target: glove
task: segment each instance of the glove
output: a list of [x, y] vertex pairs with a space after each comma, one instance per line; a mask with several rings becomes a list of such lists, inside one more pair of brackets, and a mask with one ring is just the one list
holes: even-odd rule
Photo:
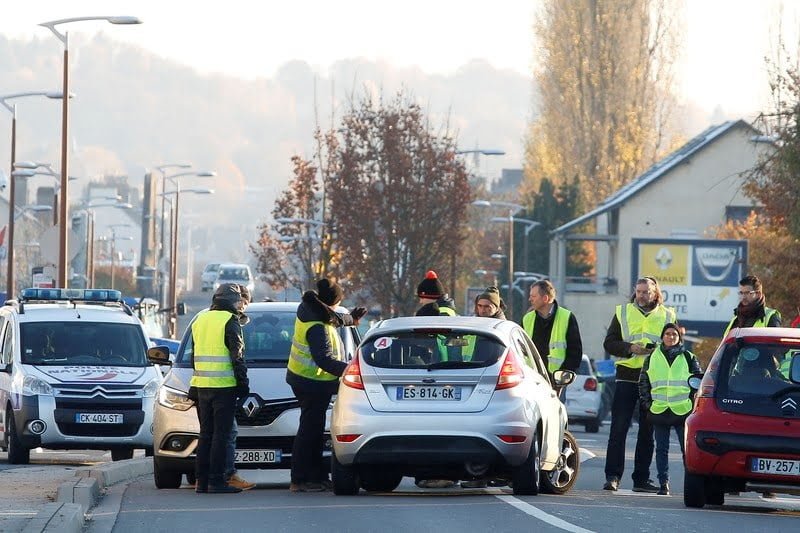
[[236, 396], [238, 399], [242, 399], [246, 398], [249, 394], [250, 390], [248, 385], [237, 385], [235, 392]]
[[363, 307], [355, 307], [350, 313], [351, 316], [355, 322], [357, 322], [367, 313], [367, 309]]

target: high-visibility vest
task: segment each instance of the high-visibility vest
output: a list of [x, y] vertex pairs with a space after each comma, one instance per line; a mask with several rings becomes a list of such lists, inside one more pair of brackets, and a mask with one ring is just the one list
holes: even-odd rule
[[457, 314], [454, 309], [451, 308], [446, 306], [440, 306], [439, 309], [439, 315], [442, 316], [457, 316]]
[[[776, 312], [776, 310], [771, 308], [765, 307], [764, 310], [764, 317], [757, 320], [751, 327], [767, 327], [772, 317]], [[733, 327], [738, 317], [734, 316], [729, 323], [723, 335], [723, 338], [726, 337], [729, 332]]]
[[199, 388], [222, 388], [235, 387], [237, 384], [229, 351], [224, 342], [226, 325], [233, 315], [230, 311], [210, 310], [199, 315], [192, 326], [193, 352], [193, 361], [194, 371], [189, 385]]
[[327, 324], [320, 321], [312, 321], [306, 322], [296, 319], [294, 331], [287, 369], [298, 376], [317, 381], [330, 381], [337, 380], [338, 376], [328, 373], [316, 364], [311, 353], [307, 338], [307, 334], [310, 328], [315, 325], [323, 325], [333, 352], [333, 358], [340, 361], [344, 360], [340, 338], [336, 330], [331, 324]]
[[690, 389], [687, 382], [690, 376], [687, 358], [684, 354], [679, 354], [669, 366], [660, 344], [650, 356], [649, 366], [647, 374], [651, 384], [652, 403], [649, 411], [655, 414], [661, 414], [668, 409], [677, 415], [686, 415], [692, 410], [692, 402], [690, 398]]
[[[560, 369], [566, 357], [567, 342], [566, 337], [571, 312], [564, 308], [558, 307], [556, 311], [550, 336], [548, 348], [549, 352], [547, 356], [548, 360], [548, 371], [552, 373]], [[523, 316], [523, 327], [529, 337], [533, 338], [533, 334], [536, 315], [536, 311], [532, 311]]]
[[[616, 316], [621, 328], [623, 341], [644, 346], [650, 343], [657, 344], [660, 340], [661, 331], [666, 323], [675, 323], [676, 319], [675, 309], [659, 305], [646, 315], [633, 302], [628, 304], [616, 306]], [[631, 355], [631, 357], [616, 361], [615, 365], [636, 369], [642, 369], [646, 355]]]

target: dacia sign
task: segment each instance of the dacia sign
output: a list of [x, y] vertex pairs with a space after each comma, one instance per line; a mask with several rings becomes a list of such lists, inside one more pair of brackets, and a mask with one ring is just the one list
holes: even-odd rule
[[676, 310], [679, 322], [687, 329], [687, 333], [700, 336], [721, 337], [738, 304], [738, 281], [747, 274], [747, 241], [736, 240], [662, 239], [632, 239], [632, 286], [641, 276], [651, 276], [658, 280], [664, 296], [664, 303]]

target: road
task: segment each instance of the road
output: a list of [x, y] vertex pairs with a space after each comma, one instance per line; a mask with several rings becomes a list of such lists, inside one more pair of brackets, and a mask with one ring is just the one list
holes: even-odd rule
[[[336, 496], [331, 493], [296, 494], [288, 492], [288, 472], [244, 472], [244, 477], [260, 483], [256, 489], [236, 495], [198, 495], [188, 486], [173, 490], [156, 490], [150, 476], [133, 481], [122, 494], [113, 532], [125, 532], [142, 530], [171, 532], [180, 531], [215, 532], [224, 530], [286, 532], [329, 531], [366, 532], [381, 531], [434, 531], [438, 533], [472, 531], [515, 532], [535, 530], [540, 531], [704, 531], [738, 530], [751, 532], [796, 530], [800, 521], [800, 498], [780, 497], [774, 500], [765, 500], [753, 493], [727, 497], [728, 506], [691, 510], [685, 508], [681, 497], [683, 477], [678, 443], [673, 439], [670, 466], [674, 496], [645, 495], [631, 492], [630, 471], [616, 493], [601, 490], [604, 479], [603, 466], [608, 425], [598, 435], [575, 431], [584, 457], [578, 482], [572, 492], [566, 495], [513, 496], [508, 488], [468, 489], [418, 489], [408, 477], [395, 492], [386, 494], [361, 494], [355, 497]], [[632, 464], [633, 438], [628, 439], [628, 466]]]

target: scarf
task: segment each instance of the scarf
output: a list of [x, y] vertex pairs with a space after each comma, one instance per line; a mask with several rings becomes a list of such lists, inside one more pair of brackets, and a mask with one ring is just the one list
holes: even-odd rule
[[739, 327], [746, 327], [753, 324], [757, 319], [764, 315], [765, 300], [763, 294], [760, 299], [748, 305], [740, 302], [735, 311], [737, 317], [736, 326]]

